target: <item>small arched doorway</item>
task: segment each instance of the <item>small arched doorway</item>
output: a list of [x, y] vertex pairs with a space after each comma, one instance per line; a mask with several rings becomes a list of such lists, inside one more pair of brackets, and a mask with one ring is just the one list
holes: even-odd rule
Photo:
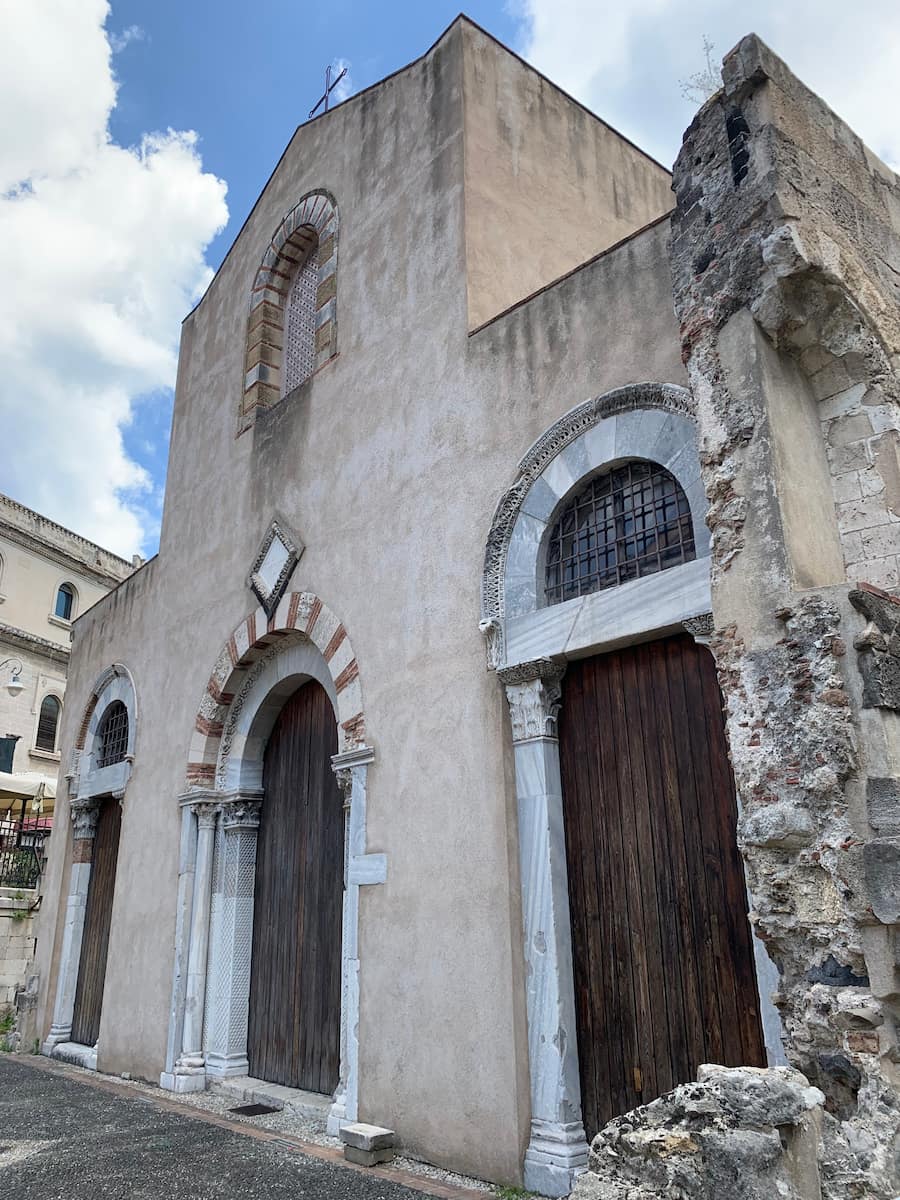
[[71, 784], [73, 795], [70, 803], [73, 831], [70, 881], [51, 1028], [42, 1048], [44, 1054], [56, 1054], [96, 1070], [113, 910], [123, 805], [134, 759], [137, 711], [134, 684], [126, 667], [115, 663], [100, 676], [91, 692], [76, 739]]
[[338, 748], [337, 727], [331, 701], [322, 685], [310, 678], [287, 699], [269, 736], [263, 760], [263, 796], [257, 845], [247, 1050], [251, 1076], [293, 1088], [331, 1095], [338, 1083], [340, 1070], [341, 921], [343, 890], [344, 826], [342, 797], [330, 763]]
[[72, 1018], [71, 1041], [86, 1046], [94, 1046], [98, 1041], [106, 971], [121, 822], [121, 805], [112, 796], [100, 801], [85, 911], [85, 917]]

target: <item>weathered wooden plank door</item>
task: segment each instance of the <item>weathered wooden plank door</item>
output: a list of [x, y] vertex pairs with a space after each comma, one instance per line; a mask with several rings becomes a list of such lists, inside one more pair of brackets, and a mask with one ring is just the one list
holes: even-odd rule
[[736, 802], [714, 662], [708, 650], [682, 635], [572, 663], [566, 672], [560, 723], [560, 744], [574, 962], [578, 1040], [584, 1124], [590, 1138], [613, 1117], [695, 1078], [700, 1063], [766, 1065], [743, 871], [736, 840]]
[[264, 791], [257, 851], [248, 1043], [250, 1075], [284, 1085], [331, 1094], [339, 1079], [342, 898], [344, 841], [342, 799], [329, 761], [337, 749], [337, 731], [332, 706], [322, 686], [310, 680], [286, 702], [268, 741], [264, 759]]
[[73, 1013], [72, 1041], [92, 1047], [98, 1040], [106, 969], [121, 822], [121, 805], [110, 797], [101, 803], [93, 846], [93, 852]]

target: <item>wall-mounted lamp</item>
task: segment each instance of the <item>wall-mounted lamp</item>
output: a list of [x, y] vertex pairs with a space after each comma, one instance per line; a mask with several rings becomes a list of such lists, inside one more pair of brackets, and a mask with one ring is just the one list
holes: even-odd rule
[[5, 685], [10, 695], [14, 697], [18, 695], [25, 686], [21, 679], [21, 674], [23, 670], [23, 665], [20, 660], [9, 658], [0, 663], [0, 669], [9, 666], [10, 670], [10, 677]]

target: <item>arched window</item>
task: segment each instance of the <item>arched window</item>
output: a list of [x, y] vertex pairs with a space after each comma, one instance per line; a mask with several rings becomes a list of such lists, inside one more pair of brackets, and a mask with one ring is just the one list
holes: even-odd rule
[[682, 488], [668, 471], [654, 463], [636, 459], [594, 477], [569, 500], [551, 532], [547, 546], [546, 603], [554, 604], [653, 574], [696, 558], [690, 507]]
[[333, 198], [322, 190], [307, 193], [281, 221], [264, 253], [251, 290], [246, 343], [243, 396], [240, 408], [238, 435], [255, 424], [258, 413], [279, 403], [337, 354], [337, 278], [338, 212]]
[[43, 700], [40, 708], [35, 745], [36, 749], [49, 752], [55, 752], [61, 705], [59, 699], [52, 695], [47, 695]]
[[75, 595], [75, 588], [70, 584], [64, 583], [59, 587], [56, 598], [55, 611], [55, 616], [63, 620], [71, 620], [73, 615]]
[[286, 300], [284, 345], [282, 361], [282, 399], [313, 374], [316, 366], [316, 303], [318, 283], [318, 244], [314, 243], [310, 249], [306, 258], [295, 271]]
[[117, 700], [111, 703], [104, 714], [97, 729], [96, 768], [102, 768], [123, 761], [127, 751], [129, 730], [128, 725], [128, 713], [125, 704]]

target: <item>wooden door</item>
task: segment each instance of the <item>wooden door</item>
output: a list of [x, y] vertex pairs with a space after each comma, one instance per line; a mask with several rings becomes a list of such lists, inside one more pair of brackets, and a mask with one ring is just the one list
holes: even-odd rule
[[709, 651], [682, 635], [569, 664], [564, 683], [560, 739], [583, 1115], [589, 1139], [611, 1118], [653, 1099], [678, 1084], [694, 1080], [700, 1063], [766, 1065], [743, 871], [736, 840], [736, 802], [714, 662]]
[[308, 681], [286, 702], [268, 741], [264, 759], [264, 794], [257, 850], [248, 1040], [249, 1073], [258, 1078], [319, 1093], [332, 1093], [339, 1080], [342, 901], [344, 840], [342, 800], [329, 760], [337, 750], [337, 727], [329, 698], [318, 682]]
[[121, 808], [119, 802], [111, 798], [101, 803], [95, 835], [75, 996], [71, 1037], [74, 1042], [92, 1047], [98, 1040], [106, 969], [121, 820]]

